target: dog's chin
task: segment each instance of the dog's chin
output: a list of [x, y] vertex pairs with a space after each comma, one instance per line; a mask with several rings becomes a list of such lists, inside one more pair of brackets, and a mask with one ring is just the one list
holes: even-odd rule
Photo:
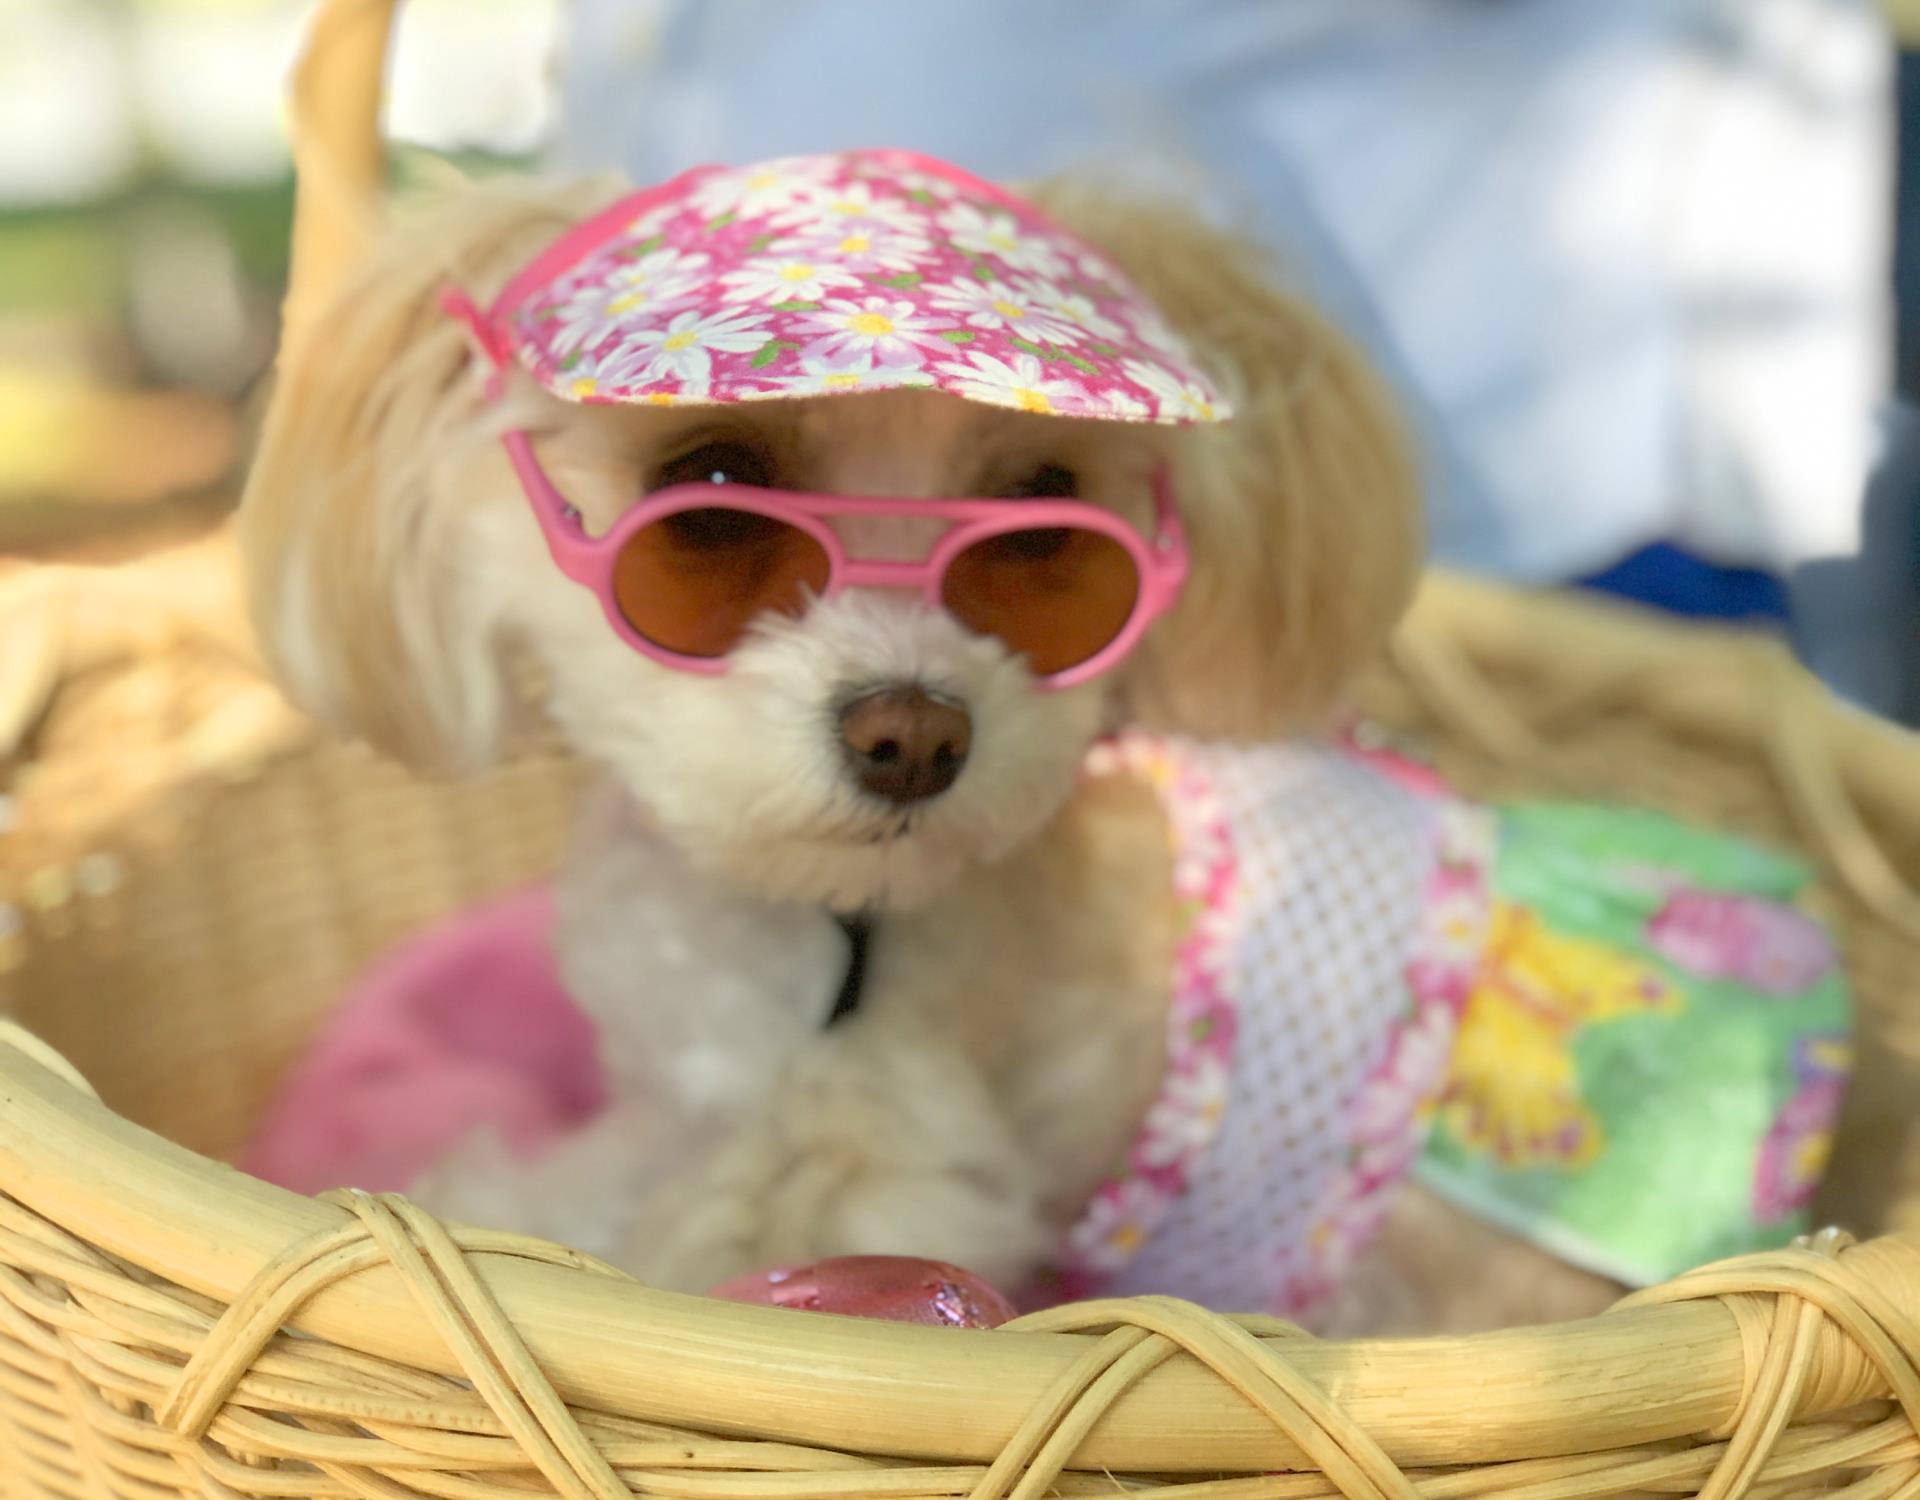
[[850, 842], [843, 838], [790, 838], [749, 846], [729, 846], [713, 851], [715, 867], [738, 886], [767, 899], [818, 905], [839, 912], [906, 910], [925, 904], [976, 861], [961, 850], [911, 831], [878, 835], [871, 842]]
[[966, 836], [929, 808], [913, 814], [895, 813], [875, 818], [867, 829], [810, 835], [800, 832], [743, 841], [727, 840], [696, 851], [697, 860], [747, 892], [765, 899], [821, 906], [839, 912], [908, 910], [926, 903], [968, 870], [996, 861], [1021, 841], [1014, 837], [987, 842]]

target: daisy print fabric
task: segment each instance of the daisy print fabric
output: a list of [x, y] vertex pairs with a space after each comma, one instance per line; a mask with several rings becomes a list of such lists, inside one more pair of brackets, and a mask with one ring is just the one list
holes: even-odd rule
[[1298, 1317], [1319, 1310], [1378, 1230], [1424, 1143], [1448, 1075], [1462, 1000], [1485, 946], [1490, 823], [1440, 790], [1416, 786], [1343, 747], [1309, 744], [1209, 745], [1129, 731], [1095, 748], [1087, 772], [1134, 776], [1159, 794], [1172, 848], [1176, 930], [1163, 1081], [1124, 1157], [1072, 1227], [1034, 1301], [1170, 1293], [1219, 1310], [1260, 1308]]
[[569, 233], [508, 286], [492, 316], [518, 358], [550, 392], [574, 402], [728, 403], [907, 387], [934, 389], [992, 405], [1066, 417], [1181, 424], [1221, 421], [1231, 413], [1163, 318], [1098, 254], [1015, 196], [936, 160], [891, 150], [787, 158], [745, 168], [704, 168], [627, 198]]

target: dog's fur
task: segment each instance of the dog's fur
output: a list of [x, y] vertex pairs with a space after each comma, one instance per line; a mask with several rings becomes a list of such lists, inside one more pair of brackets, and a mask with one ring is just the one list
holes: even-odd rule
[[[1408, 599], [1419, 550], [1413, 475], [1393, 412], [1364, 364], [1311, 308], [1273, 284], [1256, 252], [1173, 206], [1053, 183], [1032, 196], [1118, 263], [1191, 343], [1238, 413], [1221, 426], [1175, 429], [1057, 420], [914, 390], [707, 409], [568, 406], [516, 376], [502, 405], [487, 407], [465, 335], [435, 304], [450, 279], [482, 298], [612, 190], [470, 187], [397, 229], [284, 361], [242, 518], [256, 619], [281, 674], [303, 706], [419, 766], [472, 771], [508, 753], [526, 707], [513, 684], [540, 681], [538, 709], [605, 776], [561, 880], [563, 976], [601, 1030], [615, 1106], [559, 1157], [528, 1167], [481, 1142], [442, 1171], [429, 1196], [441, 1207], [601, 1249], [655, 1282], [694, 1289], [755, 1266], [852, 1251], [936, 1254], [1013, 1285], [1042, 1262], [1134, 1131], [1160, 1080], [1172, 923], [1169, 859], [1158, 806], [1141, 788], [1077, 778], [1090, 739], [1122, 721], [1199, 736], [1270, 738], [1313, 726], [1382, 641]], [[551, 562], [496, 437], [513, 424], [529, 428], [552, 475], [597, 531], [645, 492], [659, 466], [712, 432], [743, 436], [770, 454], [784, 484], [813, 491], [919, 497], [994, 495], [1049, 462], [1075, 471], [1081, 496], [1147, 526], [1151, 469], [1170, 464], [1194, 557], [1185, 599], [1117, 672], [1068, 692], [1038, 693], [1019, 659], [914, 601], [858, 590], [757, 631], [718, 678], [681, 674], [632, 652]], [[966, 703], [975, 724], [972, 754], [953, 789], [908, 815], [859, 791], [839, 756], [834, 710], [863, 688], [919, 682]], [[846, 959], [832, 911], [883, 910], [863, 1011], [830, 1031], [820, 1025]], [[919, 539], [912, 522], [843, 521], [849, 548], [894, 551]]]

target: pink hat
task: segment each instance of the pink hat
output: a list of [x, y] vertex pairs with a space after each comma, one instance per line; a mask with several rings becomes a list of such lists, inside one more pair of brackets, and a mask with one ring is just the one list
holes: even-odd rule
[[566, 234], [507, 285], [490, 320], [513, 354], [553, 394], [572, 401], [704, 404], [782, 399], [894, 387], [938, 389], [971, 400], [1059, 416], [1182, 424], [1223, 420], [1230, 413], [1162, 317], [1095, 250], [1016, 196], [937, 160], [884, 149], [787, 158], [744, 168], [702, 168], [629, 196]]

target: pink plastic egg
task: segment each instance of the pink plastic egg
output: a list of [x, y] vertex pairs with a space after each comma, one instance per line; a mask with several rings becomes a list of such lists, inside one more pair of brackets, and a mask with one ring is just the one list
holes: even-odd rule
[[1015, 1317], [1015, 1308], [1002, 1294], [973, 1274], [945, 1263], [906, 1257], [854, 1256], [827, 1259], [807, 1267], [766, 1271], [737, 1278], [713, 1289], [712, 1296], [734, 1301], [933, 1326], [972, 1328], [992, 1328]]

